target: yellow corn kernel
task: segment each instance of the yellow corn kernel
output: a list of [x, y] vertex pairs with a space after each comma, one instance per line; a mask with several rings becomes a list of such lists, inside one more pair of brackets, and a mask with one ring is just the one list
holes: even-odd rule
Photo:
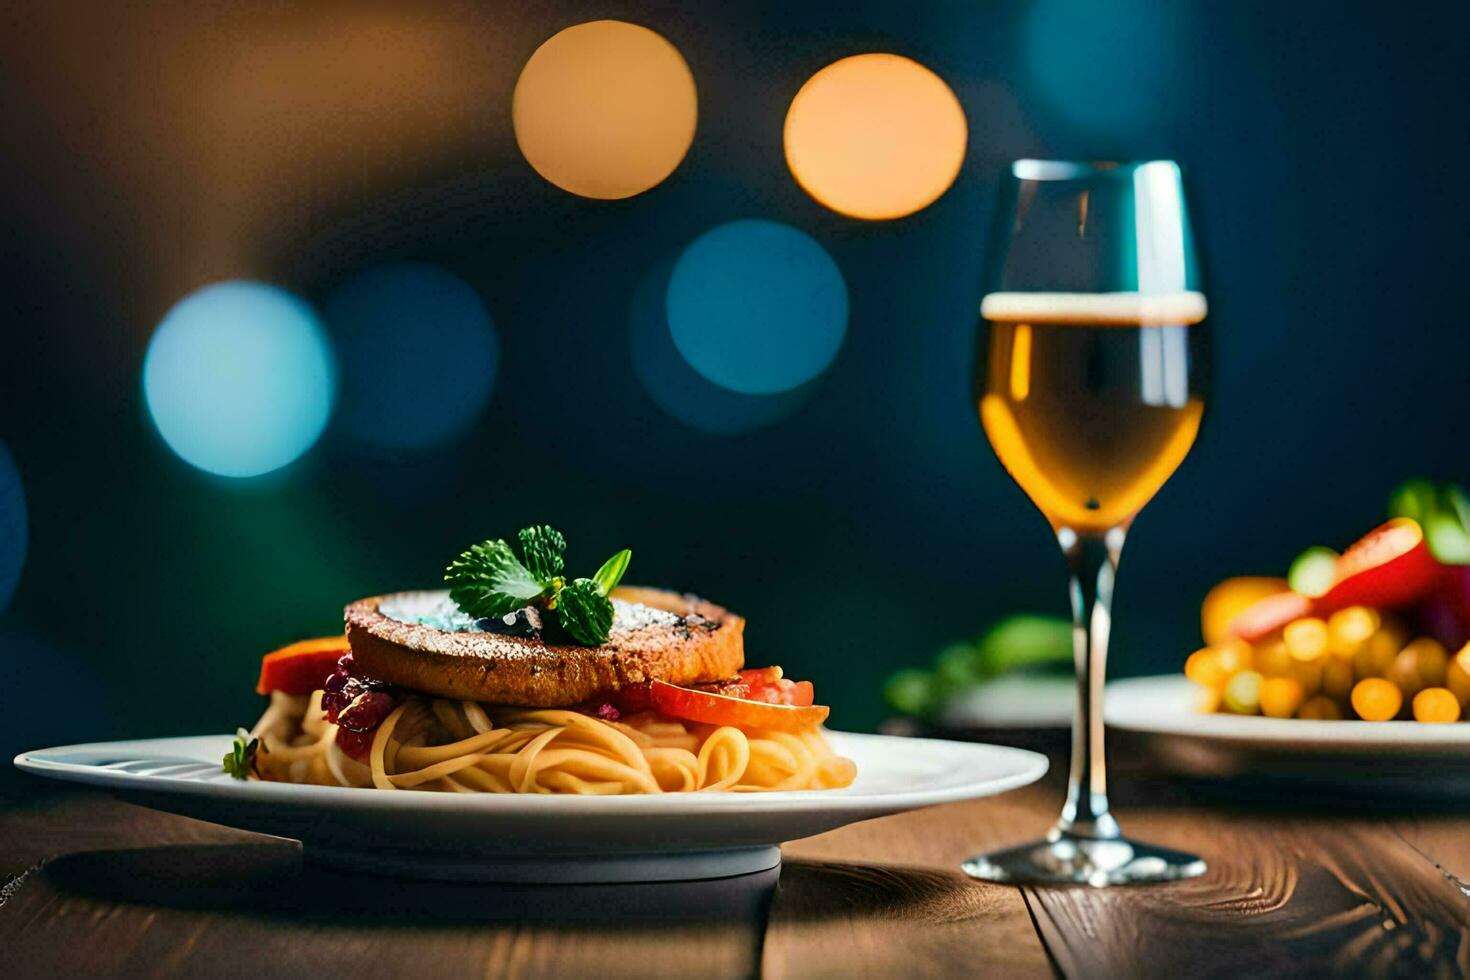
[[1352, 664], [1355, 678], [1360, 680], [1379, 675], [1375, 662], [1374, 653], [1371, 643], [1366, 643], [1357, 650], [1352, 659]]
[[1406, 697], [1411, 698], [1425, 686], [1421, 681], [1414, 652], [1406, 648], [1397, 655], [1384, 676], [1385, 679], [1391, 682], [1401, 690]]
[[1330, 653], [1334, 656], [1349, 660], [1379, 628], [1382, 620], [1375, 610], [1362, 606], [1350, 606], [1333, 613], [1327, 621], [1329, 637], [1328, 645]]
[[1330, 662], [1329, 658], [1320, 658], [1315, 662], [1303, 662], [1292, 660], [1289, 668], [1284, 675], [1294, 678], [1301, 684], [1306, 697], [1314, 696], [1322, 691], [1325, 673], [1324, 668]]
[[1246, 715], [1253, 715], [1258, 713], [1260, 706], [1260, 689], [1263, 678], [1258, 672], [1247, 670], [1235, 674], [1226, 685], [1223, 694], [1224, 703], [1228, 710], [1234, 713]]
[[1343, 716], [1342, 708], [1337, 702], [1323, 695], [1318, 695], [1305, 701], [1298, 710], [1297, 717], [1302, 719], [1315, 720], [1341, 720]]
[[1458, 721], [1461, 713], [1461, 706], [1456, 696], [1446, 688], [1438, 687], [1429, 687], [1416, 694], [1412, 702], [1412, 712], [1416, 721], [1427, 723], [1446, 723]]
[[1218, 688], [1226, 682], [1225, 670], [1220, 669], [1220, 657], [1210, 645], [1191, 653], [1185, 663], [1185, 676], [1203, 688]]
[[1354, 656], [1354, 666], [1355, 676], [1361, 680], [1370, 677], [1382, 677], [1386, 675], [1395, 657], [1403, 646], [1406, 638], [1403, 632], [1394, 624], [1386, 622], [1359, 649]]
[[1216, 648], [1206, 647], [1195, 652], [1188, 657], [1184, 666], [1184, 673], [1189, 680], [1207, 689], [1217, 689], [1223, 686], [1228, 677], [1221, 663]]
[[1351, 692], [1351, 703], [1354, 710], [1362, 720], [1373, 721], [1386, 721], [1396, 716], [1403, 702], [1403, 696], [1399, 688], [1389, 681], [1381, 678], [1368, 678], [1357, 683]]
[[1291, 718], [1306, 699], [1302, 684], [1293, 677], [1264, 678], [1259, 687], [1259, 704], [1262, 714], [1275, 718]]
[[1349, 698], [1354, 682], [1354, 669], [1350, 660], [1345, 660], [1334, 656], [1327, 661], [1322, 672], [1321, 688], [1323, 693], [1336, 700], [1345, 701]]
[[1283, 640], [1292, 658], [1302, 662], [1315, 662], [1326, 654], [1328, 645], [1328, 629], [1326, 623], [1315, 617], [1304, 617], [1288, 624], [1283, 631]]
[[1229, 676], [1243, 670], [1249, 670], [1253, 668], [1254, 653], [1250, 644], [1238, 638], [1234, 638], [1216, 647], [1218, 657], [1222, 667]]
[[1468, 643], [1447, 663], [1445, 686], [1454, 693], [1463, 706], [1470, 702], [1470, 643]]
[[1267, 677], [1288, 675], [1294, 662], [1280, 639], [1262, 643], [1255, 649], [1253, 669]]
[[1448, 654], [1444, 646], [1435, 639], [1428, 637], [1421, 637], [1409, 643], [1400, 653], [1399, 657], [1412, 653], [1421, 687], [1443, 687], [1448, 663]]

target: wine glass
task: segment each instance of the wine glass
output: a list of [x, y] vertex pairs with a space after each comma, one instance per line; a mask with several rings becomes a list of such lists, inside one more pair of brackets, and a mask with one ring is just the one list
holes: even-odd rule
[[1000, 461], [1051, 524], [1069, 566], [1077, 687], [1068, 796], [1059, 821], [1043, 840], [973, 857], [962, 866], [971, 877], [998, 882], [1109, 885], [1170, 880], [1203, 874], [1205, 863], [1196, 856], [1124, 839], [1108, 807], [1103, 735], [1102, 703], [1115, 571], [1130, 523], [1184, 459], [1195, 439], [1203, 412], [1207, 311], [1178, 165], [1170, 161], [1114, 164], [1024, 160], [1013, 163], [997, 218], [981, 312], [986, 334], [978, 348], [974, 383], [981, 423]]

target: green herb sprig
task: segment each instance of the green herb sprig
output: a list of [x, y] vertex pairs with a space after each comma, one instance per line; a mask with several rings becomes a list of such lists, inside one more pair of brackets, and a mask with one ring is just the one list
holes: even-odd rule
[[251, 737], [245, 729], [237, 729], [231, 752], [223, 756], [223, 771], [237, 780], [245, 780], [255, 772], [256, 758], [259, 746], [259, 739]]
[[492, 539], [475, 544], [451, 561], [443, 575], [451, 596], [463, 612], [477, 619], [506, 616], [532, 604], [554, 617], [554, 623], [579, 644], [595, 647], [607, 641], [613, 621], [613, 607], [608, 596], [620, 581], [631, 559], [631, 550], [623, 549], [607, 560], [591, 578], [566, 579], [564, 556], [566, 541], [562, 534], [550, 526], [537, 525], [519, 531], [520, 557], [504, 539]]

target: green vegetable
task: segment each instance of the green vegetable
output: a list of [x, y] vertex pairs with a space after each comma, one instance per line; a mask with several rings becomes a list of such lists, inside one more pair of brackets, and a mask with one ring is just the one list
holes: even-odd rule
[[255, 763], [259, 742], [259, 738], [252, 738], [248, 732], [242, 728], [237, 730], [231, 752], [223, 757], [223, 771], [237, 780], [246, 780], [255, 770]]
[[999, 622], [984, 635], [979, 644], [979, 650], [990, 675], [997, 675], [1032, 666], [1059, 665], [1071, 665], [1073, 660], [1073, 628], [1071, 622], [1051, 617], [1021, 614], [1009, 617]]
[[1447, 564], [1470, 564], [1470, 498], [1462, 487], [1452, 484], [1437, 484], [1422, 477], [1405, 482], [1393, 492], [1389, 504], [1390, 517], [1408, 517], [1418, 522], [1423, 528], [1430, 551], [1440, 561]]
[[1447, 495], [1451, 508], [1464, 528], [1470, 529], [1470, 494], [1463, 488], [1457, 485], [1453, 485], [1448, 488]]
[[921, 717], [931, 715], [951, 696], [979, 686], [1004, 674], [1020, 670], [1043, 669], [1071, 664], [1073, 656], [1073, 631], [1070, 622], [1054, 618], [1031, 615], [1016, 615], [1000, 621], [976, 642], [958, 642], [947, 645], [937, 654], [933, 671], [911, 668], [898, 671], [889, 678], [883, 689], [884, 698], [892, 709], [902, 714]]
[[1424, 478], [1414, 478], [1400, 485], [1391, 495], [1388, 508], [1390, 517], [1409, 517], [1424, 526], [1427, 521], [1429, 514], [1437, 507], [1438, 488], [1434, 482]]
[[1470, 528], [1454, 510], [1440, 510], [1430, 516], [1422, 526], [1431, 551], [1438, 560], [1444, 564], [1463, 565], [1470, 564]]
[[990, 672], [978, 648], [970, 643], [961, 642], [951, 644], [942, 649], [936, 658], [934, 674], [938, 693], [946, 694], [970, 688], [982, 682], [989, 676]]
[[1287, 580], [1291, 589], [1301, 595], [1313, 598], [1323, 595], [1330, 589], [1336, 577], [1336, 566], [1339, 555], [1332, 549], [1322, 546], [1313, 546], [1302, 552], [1292, 563], [1288, 571]]
[[613, 606], [608, 596], [622, 578], [632, 555], [626, 548], [608, 559], [591, 579], [579, 578], [569, 584], [563, 576], [566, 543], [563, 535], [550, 526], [540, 525], [522, 529], [517, 536], [521, 551], [519, 559], [506, 540], [494, 539], [475, 544], [451, 561], [444, 574], [452, 598], [465, 613], [475, 618], [503, 617], [529, 605], [536, 605], [552, 616], [551, 622], [580, 644], [594, 646], [607, 642], [613, 619]]
[[883, 696], [891, 708], [901, 714], [920, 717], [930, 714], [937, 706], [932, 675], [926, 671], [914, 668], [899, 670], [887, 680], [883, 689]]

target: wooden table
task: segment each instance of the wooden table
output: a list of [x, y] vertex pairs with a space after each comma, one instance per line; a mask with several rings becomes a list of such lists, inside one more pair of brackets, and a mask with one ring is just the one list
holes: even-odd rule
[[891, 976], [1386, 975], [1457, 978], [1470, 972], [1470, 818], [1451, 812], [1325, 807], [1312, 811], [1282, 809], [1271, 801], [1190, 797], [1175, 784], [1134, 781], [1115, 792], [1124, 826], [1138, 837], [1205, 855], [1211, 870], [1196, 881], [1123, 889], [1022, 889], [973, 883], [955, 869], [962, 856], [1037, 835], [1056, 814], [1061, 789], [1052, 782], [987, 801], [950, 805], [861, 824], [787, 846], [780, 872], [687, 884], [561, 887], [454, 885], [379, 879], [302, 864], [297, 846], [24, 779], [0, 803], [0, 976], [187, 975], [327, 977], [412, 976]]

